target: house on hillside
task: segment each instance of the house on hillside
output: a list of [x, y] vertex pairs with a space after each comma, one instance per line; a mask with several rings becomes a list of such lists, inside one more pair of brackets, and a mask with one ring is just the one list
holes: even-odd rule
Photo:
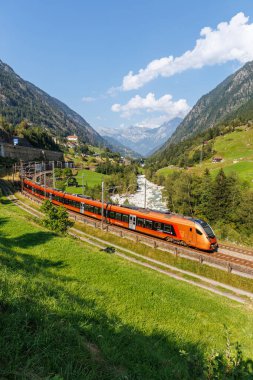
[[71, 148], [73, 148], [78, 145], [79, 142], [78, 137], [79, 136], [74, 135], [70, 135], [66, 137], [67, 143], [66, 145]]
[[70, 142], [74, 143], [78, 143], [78, 136], [74, 135], [70, 135], [66, 137], [67, 141]]

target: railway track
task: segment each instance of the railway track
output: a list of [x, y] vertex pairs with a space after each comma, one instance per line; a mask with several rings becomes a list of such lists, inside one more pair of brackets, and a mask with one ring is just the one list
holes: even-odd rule
[[246, 255], [251, 256], [253, 257], [253, 250], [247, 249], [249, 248], [241, 247], [237, 247], [233, 245], [226, 244], [220, 243], [219, 246], [221, 249], [231, 251], [237, 253]]
[[[157, 260], [139, 254], [135, 252], [117, 245], [109, 243], [115, 248], [115, 254], [123, 259], [147, 268], [173, 278], [190, 284], [212, 292], [240, 303], [251, 303], [253, 299], [253, 293], [224, 284], [218, 282], [199, 275], [194, 273], [177, 268]], [[101, 250], [105, 250], [108, 246], [108, 241], [93, 236], [75, 228], [70, 228], [70, 235], [95, 246]], [[8, 186], [6, 186], [0, 179], [0, 187], [2, 187], [7, 197], [19, 207], [30, 214], [36, 217], [42, 217], [44, 214], [23, 202], [14, 195]]]
[[[104, 230], [115, 234], [119, 236], [133, 240], [133, 241], [143, 243], [154, 248], [158, 248], [178, 256], [198, 261], [202, 264], [206, 264], [217, 267], [221, 269], [241, 275], [241, 276], [253, 278], [253, 253], [249, 250], [233, 249], [233, 247], [222, 244], [220, 245], [222, 250], [226, 252], [215, 252], [211, 254], [209, 253], [171, 243], [157, 238], [141, 234], [135, 231], [129, 231], [124, 228], [104, 223]], [[87, 223], [95, 227], [100, 227], [101, 223], [99, 220], [76, 213], [72, 211], [68, 211], [70, 215], [75, 221]], [[24, 193], [25, 196], [38, 203], [42, 203], [42, 201], [37, 197]], [[11, 188], [2, 182], [2, 187], [5, 186], [5, 192], [8, 188], [9, 195], [13, 196]], [[242, 253], [244, 257], [241, 257]]]

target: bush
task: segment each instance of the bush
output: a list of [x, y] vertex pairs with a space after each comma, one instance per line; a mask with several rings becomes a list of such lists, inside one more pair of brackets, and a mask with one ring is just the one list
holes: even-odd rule
[[46, 200], [43, 204], [41, 208], [41, 209], [45, 214], [45, 216], [43, 220], [42, 219], [42, 224], [47, 228], [59, 233], [66, 233], [69, 227], [70, 227], [74, 224], [69, 219], [68, 214], [65, 208], [61, 206], [60, 207], [56, 207], [52, 205], [52, 203], [48, 200]]
[[214, 351], [207, 358], [205, 369], [205, 379], [210, 380], [249, 380], [253, 378], [253, 362], [249, 359], [245, 360], [243, 357], [240, 345], [237, 343], [231, 344], [229, 333], [227, 331], [227, 340], [226, 349], [222, 352], [218, 352]]

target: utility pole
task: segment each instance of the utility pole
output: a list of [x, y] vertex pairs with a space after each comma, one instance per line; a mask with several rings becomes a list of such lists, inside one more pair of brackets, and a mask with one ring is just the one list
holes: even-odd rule
[[44, 172], [44, 195], [46, 198], [46, 172]]
[[23, 170], [23, 161], [20, 161], [20, 172], [21, 186], [21, 193], [23, 193], [23, 185], [24, 187], [23, 178], [24, 178], [23, 175], [24, 175]]
[[82, 175], [82, 195], [84, 195], [84, 172]]
[[104, 181], [102, 181], [102, 200], [101, 215], [101, 230], [103, 230], [103, 226], [104, 212]]
[[145, 177], [144, 184], [144, 207], [146, 210], [146, 188], [147, 186], [146, 179]]
[[55, 165], [53, 160], [52, 164], [53, 178], [53, 186], [54, 190], [56, 185], [55, 184]]
[[12, 166], [12, 182], [14, 186], [15, 169], [13, 168], [15, 168], [13, 164]]
[[36, 162], [35, 160], [34, 169], [34, 179], [36, 183], [37, 181], [36, 173], [37, 171], [37, 167]]

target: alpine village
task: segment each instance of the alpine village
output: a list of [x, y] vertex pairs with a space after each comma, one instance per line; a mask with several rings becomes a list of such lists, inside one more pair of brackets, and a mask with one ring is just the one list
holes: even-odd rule
[[[49, 62], [58, 53], [48, 48], [48, 65], [44, 65], [32, 57], [27, 70], [28, 56], [22, 57], [20, 65], [8, 48], [2, 52], [14, 65], [0, 61], [0, 380], [229, 380], [253, 380], [253, 28], [249, 19], [240, 12], [229, 21], [225, 14], [206, 19], [200, 25], [213, 25], [202, 29], [193, 49], [194, 38], [177, 41], [182, 45], [174, 57], [160, 58], [162, 53], [152, 45], [148, 55], [143, 54], [149, 44], [133, 52], [127, 63], [135, 67], [124, 79], [121, 87], [111, 89], [112, 95], [99, 95], [99, 104], [91, 97], [83, 98], [84, 112], [68, 100], [75, 96], [75, 73], [65, 70], [64, 61], [57, 75], [61, 80], [51, 85], [47, 75], [54, 76], [57, 69]], [[187, 97], [194, 89], [187, 75], [195, 76], [197, 97], [190, 107], [183, 98], [177, 102], [168, 94], [156, 100], [153, 89], [144, 99], [138, 89], [130, 101], [126, 91], [137, 89], [152, 80], [164, 91], [179, 94], [177, 87], [182, 86], [181, 97]], [[156, 128], [132, 122], [130, 118], [162, 109], [166, 100], [166, 109]], [[235, 63], [232, 70], [224, 69], [209, 85], [208, 78], [212, 65], [222, 66], [230, 53]], [[40, 3], [26, 0], [21, 2], [31, 7], [22, 25], [39, 9], [50, 8], [49, 1]], [[73, 46], [78, 42], [65, 40], [72, 62], [81, 60], [84, 69], [88, 58], [77, 53]], [[103, 10], [109, 18], [110, 11], [97, 1], [97, 23], [104, 25]], [[127, 2], [132, 11], [140, 12], [139, 4], [151, 10], [151, 1]], [[78, 0], [75, 6], [88, 12], [86, 21], [89, 26], [89, 12], [95, 11], [95, 6]], [[43, 21], [53, 33], [64, 33], [62, 23], [52, 29], [51, 16]], [[115, 124], [101, 117], [109, 101]], [[70, 94], [58, 98], [49, 94], [51, 87]], [[108, 8], [115, 6], [119, 14], [126, 5], [109, 0]], [[218, 57], [211, 51], [218, 38], [222, 39]], [[55, 1], [62, 12], [71, 8], [66, 2]], [[114, 70], [120, 69], [123, 54], [119, 50]], [[94, 71], [108, 64], [102, 61], [98, 64], [93, 53]], [[43, 83], [42, 79], [34, 79], [36, 71], [44, 77], [45, 87], [30, 82]], [[238, 58], [234, 52], [241, 48], [248, 59]], [[205, 65], [203, 56], [208, 50], [209, 68], [199, 68]], [[114, 104], [121, 91], [125, 104]], [[128, 19], [128, 28], [136, 28], [137, 14], [132, 24]], [[238, 39], [232, 36], [235, 28], [242, 30]], [[157, 15], [146, 13], [144, 24]], [[175, 47], [168, 42], [163, 55]], [[27, 42], [31, 44], [34, 31], [30, 30]], [[109, 39], [110, 27], [107, 23], [104, 32]], [[127, 13], [120, 15], [125, 28]], [[126, 74], [126, 65], [122, 61], [121, 74]], [[92, 77], [94, 92], [98, 82]], [[71, 28], [76, 29], [74, 20], [70, 20]], [[158, 0], [158, 4], [165, 7], [165, 1]], [[201, 56], [201, 63], [191, 63]], [[227, 44], [229, 51], [222, 56]], [[192, 69], [191, 74], [180, 73]], [[160, 21], [165, 17], [160, 10]], [[188, 33], [186, 24], [183, 35]], [[249, 40], [249, 52], [245, 47]], [[69, 74], [71, 81], [63, 76]], [[226, 41], [227, 28], [230, 34]]]

